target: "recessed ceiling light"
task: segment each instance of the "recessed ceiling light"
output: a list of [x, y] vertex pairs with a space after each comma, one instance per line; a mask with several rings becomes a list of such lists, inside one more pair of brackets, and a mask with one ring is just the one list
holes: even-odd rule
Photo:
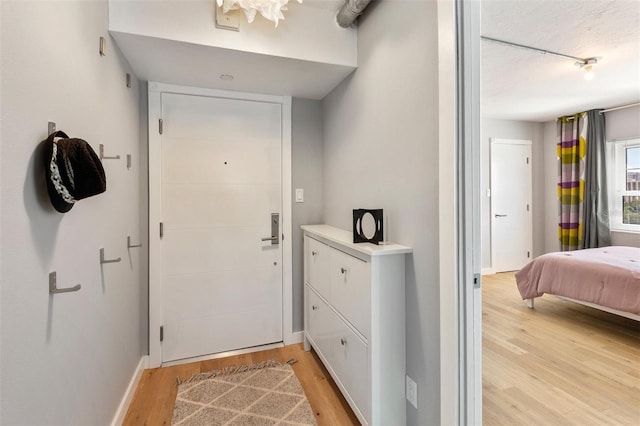
[[224, 81], [231, 81], [235, 78], [234, 77], [233, 75], [225, 74], [221, 74], [219, 78]]

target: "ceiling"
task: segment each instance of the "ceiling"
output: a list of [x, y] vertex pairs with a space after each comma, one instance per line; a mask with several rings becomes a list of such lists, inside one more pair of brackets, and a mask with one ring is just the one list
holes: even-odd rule
[[[138, 78], [148, 81], [155, 81], [171, 84], [268, 94], [283, 95], [312, 99], [321, 99], [350, 74], [356, 67], [293, 59], [200, 45], [119, 32], [111, 31], [110, 33], [128, 60]], [[226, 81], [219, 78], [221, 74], [233, 75], [233, 81]], [[176, 63], [180, 66], [170, 66]]]
[[317, 99], [322, 99], [357, 68], [357, 39], [355, 30], [340, 28], [335, 21], [335, 14], [342, 4], [340, 0], [306, 0], [301, 4], [294, 0], [290, 1], [287, 19], [276, 28], [272, 22], [259, 17], [250, 25], [240, 11], [236, 13], [240, 20], [240, 31], [231, 31], [215, 28], [215, 1], [185, 2], [143, 1], [110, 1], [110, 33], [139, 79], [170, 84]]
[[484, 41], [481, 42], [482, 96], [482, 112], [485, 117], [532, 121], [548, 121], [560, 116], [597, 108], [608, 108], [640, 101], [640, 0], [483, 0], [481, 4], [481, 35], [582, 58], [603, 57], [594, 68], [595, 79], [584, 80], [584, 73], [570, 59]]

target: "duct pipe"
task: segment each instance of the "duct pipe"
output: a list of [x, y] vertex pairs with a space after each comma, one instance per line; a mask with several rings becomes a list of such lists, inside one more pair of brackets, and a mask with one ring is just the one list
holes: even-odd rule
[[337, 22], [341, 27], [346, 28], [350, 27], [356, 19], [362, 12], [367, 6], [371, 0], [346, 0], [345, 3], [339, 11], [336, 17]]

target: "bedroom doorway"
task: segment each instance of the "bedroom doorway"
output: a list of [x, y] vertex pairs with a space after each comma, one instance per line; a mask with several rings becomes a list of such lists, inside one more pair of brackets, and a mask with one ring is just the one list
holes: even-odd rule
[[532, 248], [532, 140], [519, 140], [491, 138], [491, 160], [490, 164], [491, 176], [491, 264], [494, 272], [501, 272], [518, 270], [531, 260]]

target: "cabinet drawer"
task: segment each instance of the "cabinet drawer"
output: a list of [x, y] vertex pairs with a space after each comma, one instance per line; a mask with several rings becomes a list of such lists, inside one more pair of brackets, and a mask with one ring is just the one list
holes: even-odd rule
[[305, 265], [305, 280], [315, 288], [326, 300], [330, 301], [330, 280], [329, 276], [330, 254], [330, 247], [310, 237], [305, 237], [305, 254], [306, 258]]
[[370, 383], [367, 346], [347, 325], [336, 317], [336, 322], [337, 328], [333, 334], [333, 338], [331, 342], [331, 361], [333, 369], [339, 378], [342, 384], [361, 413], [366, 418], [368, 423], [371, 423], [370, 412], [370, 399], [369, 395]]
[[361, 334], [368, 338], [370, 331], [371, 294], [370, 283], [370, 269], [368, 263], [338, 250], [331, 249], [330, 268], [331, 296], [330, 302]]
[[316, 345], [316, 350], [322, 353], [326, 360], [330, 358], [331, 340], [332, 334], [335, 334], [336, 327], [334, 323], [334, 319], [335, 315], [326, 304], [312, 289], [308, 284], [305, 289], [306, 293], [306, 304], [305, 308], [306, 318], [305, 330]]

